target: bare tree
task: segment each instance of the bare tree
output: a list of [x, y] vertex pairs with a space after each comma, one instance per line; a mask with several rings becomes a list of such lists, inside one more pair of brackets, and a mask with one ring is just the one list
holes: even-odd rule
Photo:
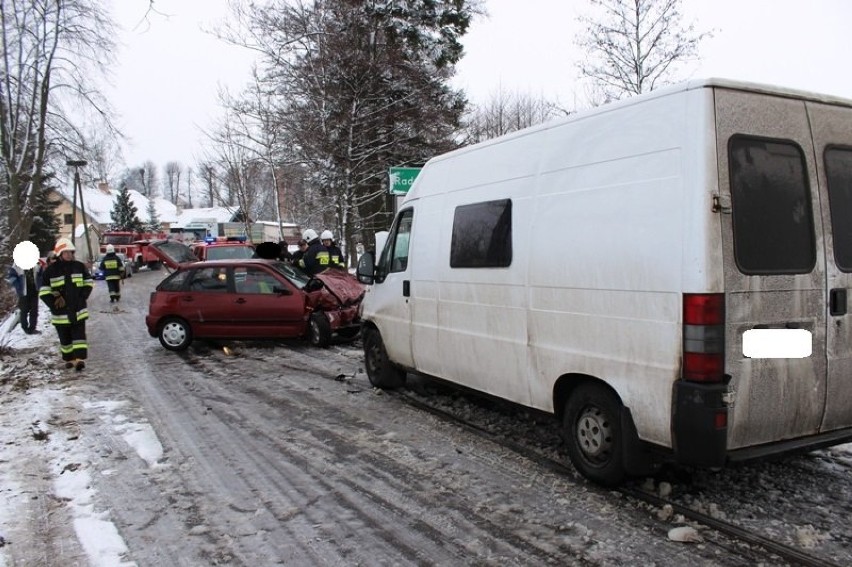
[[115, 137], [108, 132], [104, 132], [101, 128], [94, 126], [84, 138], [83, 143], [85, 149], [83, 155], [88, 161], [88, 170], [93, 179], [107, 182], [113, 179], [117, 172], [121, 161], [121, 152]]
[[215, 164], [212, 160], [203, 160], [198, 165], [198, 171], [204, 185], [204, 194], [206, 197], [206, 201], [207, 207], [213, 207], [216, 202], [216, 195], [218, 194], [216, 169]]
[[265, 173], [264, 165], [255, 152], [246, 142], [245, 133], [242, 129], [240, 119], [235, 112], [230, 110], [222, 120], [214, 133], [208, 135], [212, 144], [207, 161], [217, 164], [215, 170], [218, 174], [221, 191], [214, 191], [219, 202], [226, 206], [238, 208], [242, 214], [242, 219], [246, 226], [246, 234], [250, 233], [249, 220], [257, 217], [264, 205], [264, 187], [268, 187], [268, 177]]
[[536, 98], [528, 94], [506, 92], [501, 87], [490, 96], [489, 100], [482, 104], [473, 106], [468, 112], [465, 118], [464, 131], [466, 143], [476, 143], [547, 121], [562, 114], [556, 103], [549, 101], [542, 97]]
[[[273, 83], [260, 77], [255, 69], [253, 73], [253, 81], [239, 98], [232, 97], [227, 91], [220, 92], [219, 96], [220, 102], [229, 112], [231, 118], [230, 125], [230, 135], [226, 137], [228, 143], [239, 144], [248, 156], [252, 156], [264, 169], [262, 174], [268, 176], [270, 181], [268, 185], [259, 187], [259, 192], [252, 197], [256, 205], [253, 213], [260, 218], [270, 213], [276, 219], [279, 229], [279, 239], [283, 239], [283, 232], [281, 227], [285, 186], [281, 177], [281, 172], [293, 159], [288, 144], [284, 143], [286, 136], [281, 120], [281, 115], [286, 113], [286, 108], [280, 108], [280, 97], [276, 96]], [[220, 138], [219, 143], [226, 141]]]
[[586, 26], [585, 32], [578, 41], [578, 45], [586, 50], [587, 55], [579, 64], [580, 75], [592, 79], [593, 102], [602, 103], [649, 91], [673, 82], [679, 65], [697, 56], [698, 46], [703, 39], [712, 36], [711, 32], [696, 33], [693, 23], [683, 27], [680, 9], [681, 0], [590, 0], [594, 14], [580, 18], [580, 22]]
[[114, 53], [114, 26], [103, 11], [100, 0], [0, 0], [0, 25], [2, 29], [0, 56], [0, 184], [0, 233], [7, 238], [6, 243], [15, 243], [26, 238], [30, 231], [35, 198], [40, 195], [43, 182], [54, 172], [64, 167], [66, 158], [79, 159], [84, 148], [78, 122], [89, 113], [102, 121], [106, 129], [111, 129], [111, 112], [104, 98], [89, 82], [99, 74], [104, 75]]
[[164, 172], [165, 176], [164, 181], [164, 196], [177, 206], [180, 196], [180, 180], [183, 169], [181, 162], [171, 161], [164, 166]]
[[187, 180], [186, 187], [186, 204], [187, 208], [193, 208], [193, 193], [192, 180], [193, 170], [191, 167], [187, 167], [186, 170], [187, 175], [186, 180]]
[[141, 193], [147, 197], [152, 198], [158, 196], [156, 191], [157, 183], [157, 168], [153, 161], [147, 160], [142, 167], [138, 168], [138, 173], [142, 183], [142, 188]]

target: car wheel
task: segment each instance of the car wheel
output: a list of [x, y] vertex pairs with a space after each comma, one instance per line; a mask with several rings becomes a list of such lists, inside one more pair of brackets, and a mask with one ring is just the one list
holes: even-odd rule
[[622, 404], [613, 392], [600, 384], [587, 383], [579, 386], [566, 402], [564, 422], [564, 436], [570, 458], [575, 468], [584, 476], [593, 481], [606, 486], [615, 486], [621, 483], [626, 475], [623, 458], [623, 442], [621, 423]]
[[160, 326], [160, 330], [158, 335], [160, 343], [168, 350], [179, 351], [187, 349], [192, 341], [192, 333], [190, 325], [182, 319], [176, 318], [167, 318]]
[[325, 348], [329, 346], [331, 337], [331, 326], [327, 317], [322, 312], [316, 312], [311, 315], [309, 323], [309, 340], [312, 345], [316, 347]]
[[375, 387], [385, 389], [394, 389], [405, 385], [406, 372], [400, 369], [389, 360], [380, 334], [377, 329], [371, 327], [362, 329], [366, 369], [370, 383]]

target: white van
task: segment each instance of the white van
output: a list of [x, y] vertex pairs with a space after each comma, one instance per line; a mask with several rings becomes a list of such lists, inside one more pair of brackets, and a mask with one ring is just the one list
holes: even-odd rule
[[[852, 100], [713, 78], [670, 87], [435, 157], [426, 164], [398, 211], [378, 261], [363, 256], [358, 278], [372, 286], [363, 303], [363, 337], [369, 379], [378, 387], [399, 387], [408, 371], [430, 375], [554, 414], [561, 421], [572, 463], [584, 476], [609, 486], [662, 460], [709, 467], [799, 449], [811, 449], [852, 440], [852, 319], [847, 308], [847, 290], [852, 288]], [[764, 358], [748, 343], [755, 345], [793, 345]]]

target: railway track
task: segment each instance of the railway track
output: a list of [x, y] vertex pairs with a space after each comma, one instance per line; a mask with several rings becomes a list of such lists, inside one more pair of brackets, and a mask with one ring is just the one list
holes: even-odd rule
[[[713, 530], [735, 542], [739, 542], [744, 545], [730, 545], [722, 538], [706, 537], [707, 541], [718, 546], [728, 553], [740, 554], [748, 561], [761, 562], [782, 560], [790, 565], [809, 567], [841, 567], [840, 563], [808, 553], [797, 548], [688, 507], [635, 486], [625, 485], [615, 492], [642, 503], [657, 511], [669, 506], [671, 511], [695, 523]], [[486, 427], [469, 419], [430, 404], [410, 391], [400, 390], [393, 393], [402, 401], [434, 416], [461, 427], [493, 443], [515, 452], [553, 472], [576, 476], [574, 469], [544, 453], [541, 449], [507, 439], [504, 435], [492, 432]], [[650, 514], [652, 521], [673, 527]], [[600, 488], [602, 493], [613, 492]]]

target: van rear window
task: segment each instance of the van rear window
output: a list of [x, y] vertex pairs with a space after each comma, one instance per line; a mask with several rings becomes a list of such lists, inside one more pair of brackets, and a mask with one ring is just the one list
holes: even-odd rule
[[452, 234], [450, 265], [453, 268], [477, 268], [508, 267], [512, 260], [512, 201], [507, 199], [460, 206], [455, 209]]
[[734, 252], [737, 265], [744, 274], [786, 274], [807, 273], [812, 270], [816, 259], [814, 231], [810, 192], [807, 180], [805, 160], [801, 148], [793, 142], [734, 136], [729, 143], [729, 155], [733, 224]]
[[829, 198], [835, 261], [839, 269], [845, 272], [852, 272], [852, 148], [831, 147], [825, 151], [824, 157]]

